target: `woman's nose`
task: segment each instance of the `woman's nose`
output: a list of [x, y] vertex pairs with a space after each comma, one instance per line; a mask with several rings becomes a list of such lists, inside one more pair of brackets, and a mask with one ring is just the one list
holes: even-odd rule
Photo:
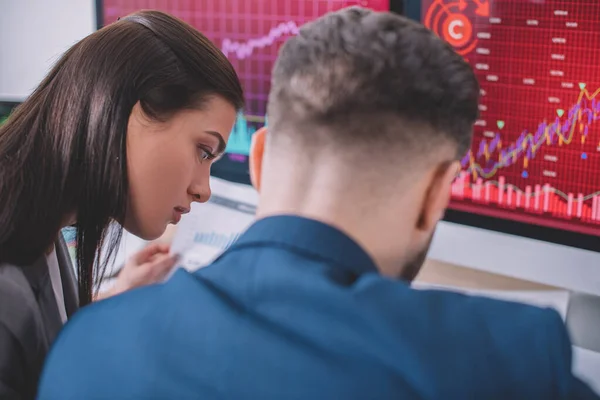
[[197, 185], [191, 186], [189, 192], [191, 195], [194, 202], [204, 203], [208, 201], [211, 195], [210, 185], [208, 183], [201, 185]]

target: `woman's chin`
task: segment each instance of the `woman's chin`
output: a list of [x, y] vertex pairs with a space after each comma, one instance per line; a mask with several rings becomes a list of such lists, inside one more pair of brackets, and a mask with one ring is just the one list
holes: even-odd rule
[[152, 241], [157, 239], [161, 237], [166, 230], [168, 225], [162, 225], [160, 226], [135, 226], [130, 229], [126, 226], [125, 228], [128, 232], [144, 240], [148, 241]]

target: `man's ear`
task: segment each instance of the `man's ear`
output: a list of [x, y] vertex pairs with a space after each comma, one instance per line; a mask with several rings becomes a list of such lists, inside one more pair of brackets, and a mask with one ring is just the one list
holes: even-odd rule
[[417, 227], [424, 231], [433, 231], [438, 222], [442, 219], [450, 201], [451, 193], [451, 186], [455, 179], [461, 168], [459, 160], [453, 162], [440, 165], [434, 174], [426, 194]]
[[257, 191], [260, 191], [262, 169], [262, 165], [267, 129], [266, 127], [262, 127], [252, 135], [249, 159], [249, 166], [251, 183]]

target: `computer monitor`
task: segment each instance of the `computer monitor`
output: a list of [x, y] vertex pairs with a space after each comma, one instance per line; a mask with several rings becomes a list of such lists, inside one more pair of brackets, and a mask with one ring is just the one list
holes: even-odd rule
[[430, 255], [434, 258], [580, 291], [600, 294], [600, 195], [600, 67], [600, 2], [593, 0], [406, 0], [405, 11], [407, 15], [421, 22], [445, 40], [472, 65], [481, 85], [480, 117], [476, 123], [472, 147], [462, 160], [463, 171], [453, 186], [450, 209], [436, 236]]
[[241, 79], [246, 94], [246, 107], [243, 114], [239, 116], [228, 143], [226, 155], [212, 166], [212, 175], [232, 181], [249, 184], [248, 157], [251, 135], [259, 128], [265, 125], [266, 102], [270, 87], [270, 73], [280, 45], [291, 35], [295, 34], [301, 25], [324, 14], [347, 6], [358, 5], [378, 10], [402, 12], [403, 0], [331, 0], [325, 1], [303, 0], [262, 1], [248, 0], [204, 0], [200, 1], [144, 0], [97, 0], [97, 22], [99, 28], [135, 11], [142, 9], [155, 9], [165, 11], [186, 21], [198, 29], [219, 46], [232, 63]]
[[469, 267], [589, 293], [600, 294], [600, 245], [596, 235], [600, 232], [600, 182], [594, 178], [594, 171], [600, 171], [599, 136], [593, 122], [585, 120], [590, 111], [595, 115], [595, 88], [600, 87], [600, 73], [593, 68], [600, 59], [600, 7], [590, 0], [466, 0], [330, 1], [294, 0], [257, 2], [249, 0], [227, 1], [106, 0], [97, 2], [98, 28], [138, 9], [162, 9], [191, 23], [219, 45], [228, 56], [241, 77], [247, 96], [248, 106], [236, 125], [231, 137], [227, 156], [213, 166], [213, 174], [232, 181], [249, 183], [247, 157], [251, 133], [264, 124], [266, 98], [269, 88], [269, 73], [279, 45], [303, 23], [327, 11], [358, 4], [380, 10], [393, 10], [423, 22], [453, 45], [474, 66], [482, 86], [481, 118], [477, 121], [472, 151], [463, 158], [464, 172], [454, 185], [450, 209], [438, 229], [429, 254], [431, 258]]
[[0, 101], [0, 126], [6, 121], [14, 109], [20, 103], [14, 102]]

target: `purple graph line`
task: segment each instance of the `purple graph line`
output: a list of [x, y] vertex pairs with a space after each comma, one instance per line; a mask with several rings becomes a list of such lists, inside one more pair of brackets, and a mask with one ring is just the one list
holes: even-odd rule
[[231, 53], [239, 59], [245, 59], [252, 55], [255, 49], [259, 49], [267, 47], [273, 44], [278, 39], [286, 35], [294, 35], [298, 33], [299, 29], [295, 22], [291, 21], [287, 22], [283, 22], [272, 28], [266, 36], [239, 42], [225, 38], [222, 43], [222, 51], [226, 57]]
[[[550, 136], [550, 140], [551, 144], [555, 144], [558, 140], [557, 129], [560, 125], [560, 132], [563, 137], [568, 133], [573, 134], [574, 130], [573, 125], [579, 123], [576, 121], [578, 112], [581, 112], [581, 119], [585, 124], [584, 136], [588, 135], [588, 127], [600, 118], [600, 102], [593, 98], [590, 105], [586, 99], [582, 99], [569, 110], [568, 116], [565, 122], [561, 124], [559, 118], [556, 118], [555, 122], [551, 124], [545, 122], [538, 125], [538, 128], [535, 134], [524, 130], [514, 144], [507, 149], [501, 151], [501, 161], [495, 163], [488, 168], [470, 165], [470, 158], [471, 152], [464, 156], [461, 162], [463, 168], [468, 167], [467, 172], [471, 172], [474, 167], [480, 173], [484, 175], [488, 175], [500, 168], [512, 165], [514, 158], [507, 155], [516, 156], [525, 155], [530, 159], [534, 158], [536, 149], [546, 142], [545, 134], [547, 129]], [[493, 140], [489, 142], [482, 140], [476, 155], [477, 158], [481, 157], [487, 144], [489, 153], [496, 149], [500, 138], [499, 134], [496, 134]]]

